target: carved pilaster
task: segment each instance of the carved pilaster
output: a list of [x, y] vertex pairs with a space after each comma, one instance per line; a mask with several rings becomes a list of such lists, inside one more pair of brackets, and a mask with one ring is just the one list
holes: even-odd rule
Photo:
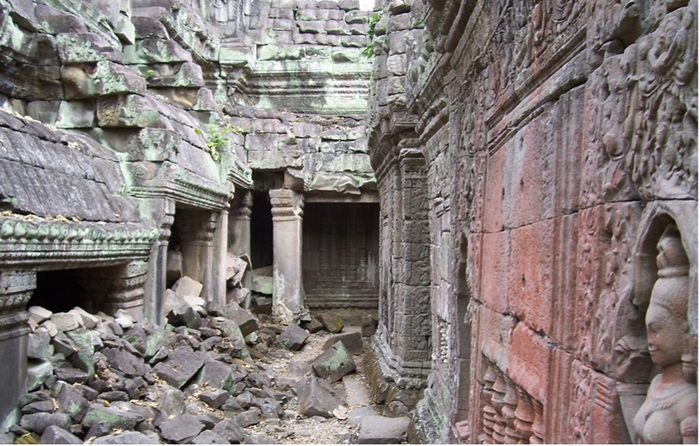
[[302, 265], [302, 232], [303, 198], [301, 194], [290, 190], [278, 189], [269, 192], [272, 207], [273, 231], [273, 313], [280, 322], [293, 323], [303, 308]]
[[28, 318], [25, 308], [36, 286], [36, 273], [27, 271], [2, 271], [0, 274], [0, 340], [22, 335], [28, 333], [28, 328], [26, 322]]

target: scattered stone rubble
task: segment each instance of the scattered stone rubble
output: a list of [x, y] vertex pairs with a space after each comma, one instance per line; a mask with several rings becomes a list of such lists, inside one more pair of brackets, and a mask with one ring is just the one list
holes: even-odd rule
[[[371, 426], [363, 427], [366, 415], [377, 416], [366, 390], [358, 390], [357, 368], [353, 355], [362, 363], [363, 341], [359, 329], [331, 335], [344, 325], [341, 318], [329, 313], [311, 319], [329, 324], [313, 335], [299, 326], [263, 325], [252, 312], [232, 303], [223, 308], [208, 307], [197, 295], [202, 285], [184, 275], [169, 291], [167, 325], [163, 327], [136, 320], [123, 310], [112, 316], [103, 313], [91, 314], [78, 307], [66, 312], [53, 312], [38, 306], [29, 307], [28, 391], [17, 406], [17, 422], [0, 439], [7, 442], [55, 444], [186, 443], [204, 444], [225, 443], [364, 442], [381, 440]], [[324, 425], [332, 437], [319, 437], [314, 426]], [[391, 440], [398, 443], [406, 438], [405, 428]], [[357, 435], [363, 430], [369, 432], [367, 439]], [[304, 360], [291, 359], [295, 354]]]

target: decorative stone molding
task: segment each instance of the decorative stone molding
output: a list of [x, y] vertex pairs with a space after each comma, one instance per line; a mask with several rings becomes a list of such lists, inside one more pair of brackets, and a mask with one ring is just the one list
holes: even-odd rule
[[28, 333], [29, 329], [26, 323], [28, 316], [25, 310], [30, 298], [36, 286], [36, 273], [31, 271], [0, 271], [0, 341], [10, 338], [16, 337]]
[[88, 262], [107, 263], [147, 256], [153, 242], [158, 236], [158, 230], [136, 223], [104, 223], [49, 220], [38, 217], [12, 216], [0, 216], [0, 261], [7, 265], [30, 265], [39, 263]]
[[130, 262], [126, 264], [103, 268], [81, 270], [78, 281], [85, 294], [85, 300], [93, 310], [100, 309], [111, 314], [120, 309], [139, 312], [144, 303], [144, 286], [148, 269], [148, 262], [144, 260]]

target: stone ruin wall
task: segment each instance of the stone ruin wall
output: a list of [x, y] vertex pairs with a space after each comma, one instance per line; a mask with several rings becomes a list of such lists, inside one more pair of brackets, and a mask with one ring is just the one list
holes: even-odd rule
[[[26, 368], [26, 306], [46, 272], [70, 270], [78, 283], [80, 304], [89, 310], [123, 310], [161, 322], [167, 265], [176, 243], [182, 259], [181, 272], [203, 283], [202, 296], [212, 303], [226, 300], [225, 256], [250, 253], [251, 192], [257, 188], [270, 195], [274, 214], [292, 230], [279, 243], [283, 246], [301, 235], [304, 203], [377, 203], [376, 185], [367, 154], [364, 120], [371, 63], [363, 54], [369, 13], [360, 10], [358, 1], [274, 1], [208, 2], [161, 0], [100, 1], [54, 0], [33, 2], [5, 0], [0, 1], [0, 114], [2, 180], [0, 184], [0, 294], [2, 305], [0, 348], [4, 360], [0, 373], [16, 392], [3, 398], [0, 418], [4, 418], [22, 391]], [[279, 298], [299, 313], [304, 304], [301, 280], [301, 248], [287, 263], [277, 267], [291, 292]], [[363, 304], [376, 307], [376, 297]]]
[[411, 401], [401, 396], [423, 389], [414, 420], [414, 440], [446, 442], [604, 443], [630, 441], [631, 420], [644, 398], [650, 378], [644, 323], [645, 306], [656, 274], [655, 245], [668, 222], [678, 225], [690, 263], [687, 318], [691, 333], [683, 363], [694, 370], [697, 365], [697, 1], [638, 2], [528, 1], [439, 1], [387, 2], [374, 39], [376, 81], [370, 106], [370, 152], [377, 177], [381, 205], [380, 326], [375, 338], [373, 388], [376, 398], [396, 408]]

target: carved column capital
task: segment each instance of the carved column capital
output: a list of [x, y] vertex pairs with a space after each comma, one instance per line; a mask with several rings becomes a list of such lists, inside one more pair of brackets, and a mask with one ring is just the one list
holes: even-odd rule
[[0, 271], [0, 340], [21, 335], [27, 332], [28, 328], [26, 324], [28, 317], [25, 309], [36, 286], [36, 273], [32, 271]]
[[303, 215], [303, 205], [304, 207], [303, 195], [294, 191], [286, 189], [276, 189], [274, 190], [270, 190], [269, 194], [272, 208], [272, 213], [273, 219], [289, 217], [296, 217], [301, 218]]

